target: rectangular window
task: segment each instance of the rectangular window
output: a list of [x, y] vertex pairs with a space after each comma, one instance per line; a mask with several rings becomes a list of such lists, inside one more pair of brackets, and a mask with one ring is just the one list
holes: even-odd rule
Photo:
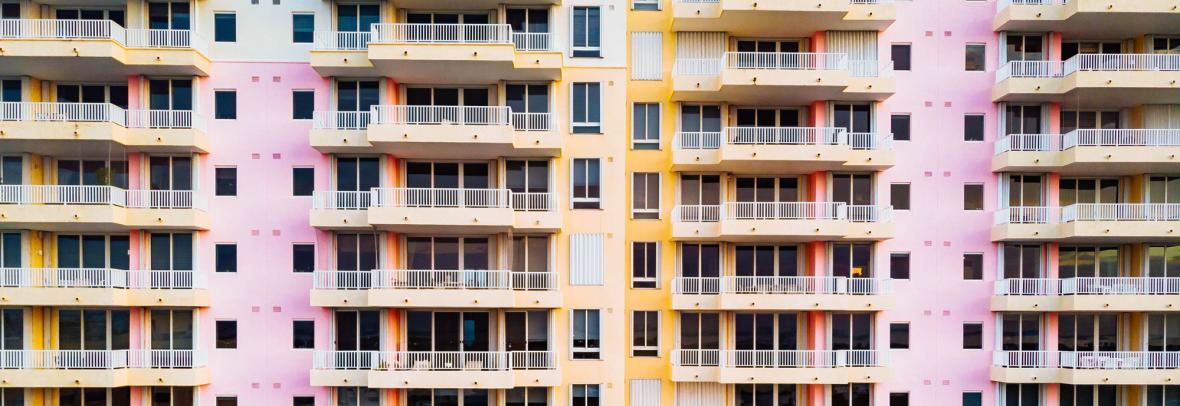
[[893, 140], [898, 141], [910, 141], [911, 137], [911, 119], [910, 114], [891, 114], [891, 129]]
[[911, 70], [911, 44], [892, 44], [891, 49], [891, 59], [893, 63], [893, 69], [897, 71], [907, 71]]
[[218, 90], [214, 92], [215, 94], [215, 119], [236, 119], [236, 91], [232, 90]]
[[983, 349], [983, 327], [982, 323], [963, 323], [963, 349]]
[[656, 150], [660, 149], [660, 103], [633, 103], [633, 109], [632, 148], [636, 150]]
[[910, 189], [911, 185], [908, 183], [892, 183], [890, 186], [890, 199], [893, 210], [910, 210]]
[[221, 349], [233, 349], [237, 348], [237, 325], [236, 320], [215, 320], [216, 348]]
[[909, 323], [890, 323], [890, 349], [909, 349], [910, 331], [910, 327]]
[[215, 30], [215, 42], [236, 42], [236, 14], [230, 13], [219, 12], [214, 14]]
[[986, 67], [986, 46], [983, 44], [967, 44], [965, 47], [965, 71], [985, 71]]
[[572, 99], [572, 133], [601, 133], [601, 83], [573, 83], [571, 95]]
[[314, 189], [314, 168], [310, 167], [296, 167], [292, 169], [292, 192], [294, 196], [312, 196]]
[[632, 314], [632, 356], [637, 357], [653, 357], [658, 356], [659, 334], [659, 311], [634, 311]]
[[237, 406], [238, 404], [236, 397], [216, 397], [216, 406]]
[[601, 199], [600, 194], [600, 175], [599, 159], [593, 158], [589, 159], [581, 158], [572, 160], [572, 174], [573, 178], [572, 205], [573, 209], [596, 209], [600, 208]]
[[571, 391], [571, 406], [600, 406], [600, 402], [599, 385], [595, 384], [573, 384]]
[[964, 116], [964, 141], [984, 141], [984, 115], [980, 114], [968, 114]]
[[292, 24], [293, 29], [292, 34], [292, 39], [294, 43], [312, 43], [314, 36], [314, 14], [292, 14]]
[[638, 11], [656, 11], [660, 10], [659, 0], [632, 0], [632, 9]]
[[232, 167], [219, 167], [215, 169], [215, 196], [236, 196], [237, 184], [236, 173], [236, 168]]
[[659, 219], [660, 215], [660, 173], [633, 173], [632, 208], [632, 215], [633, 219]]
[[908, 280], [910, 277], [910, 253], [895, 252], [890, 254], [890, 274], [892, 279]]
[[295, 396], [293, 400], [292, 406], [315, 406], [315, 398], [310, 396]]
[[215, 244], [215, 272], [237, 272], [237, 244]]
[[899, 392], [889, 394], [889, 406], [909, 406], [909, 393]]
[[983, 280], [983, 253], [965, 253], [962, 260], [963, 264], [963, 280]]
[[314, 349], [315, 341], [314, 320], [294, 320], [292, 325], [293, 343], [293, 349]]
[[297, 243], [292, 245], [292, 256], [293, 272], [298, 273], [310, 273], [314, 271], [315, 265], [315, 248], [314, 244], [303, 244]]
[[982, 406], [982, 392], [963, 392], [962, 397], [962, 406]]
[[586, 310], [584, 309], [576, 309], [572, 311], [571, 323], [572, 359], [600, 359], [600, 315], [599, 310], [595, 309]]
[[964, 191], [964, 210], [971, 210], [975, 211], [984, 210], [984, 184], [965, 184], [963, 189]]
[[659, 273], [659, 257], [658, 242], [644, 241], [637, 241], [632, 243], [632, 288], [643, 289], [653, 289], [658, 287]]
[[292, 93], [292, 118], [298, 120], [309, 120], [313, 118], [314, 106], [314, 90], [294, 90]]
[[599, 7], [574, 7], [572, 13], [572, 57], [596, 57], [600, 56], [600, 32], [601, 28]]

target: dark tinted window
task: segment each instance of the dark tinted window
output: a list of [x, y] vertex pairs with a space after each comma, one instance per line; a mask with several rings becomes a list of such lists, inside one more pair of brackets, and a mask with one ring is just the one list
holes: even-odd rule
[[294, 14], [292, 18], [293, 27], [292, 40], [296, 43], [309, 43], [313, 42], [314, 32], [314, 15], [310, 14]]
[[297, 90], [292, 92], [292, 119], [313, 119], [314, 103], [314, 91], [308, 90]]
[[983, 210], [984, 208], [983, 184], [964, 184], [964, 210]]
[[891, 56], [894, 66], [894, 70], [907, 71], [911, 70], [911, 44], [893, 44], [891, 48]]
[[293, 251], [292, 259], [293, 267], [293, 272], [304, 273], [313, 272], [315, 265], [315, 246], [312, 244], [293, 244]]
[[215, 244], [215, 272], [237, 272], [237, 248], [236, 244]]
[[983, 327], [981, 323], [965, 323], [963, 326], [963, 349], [983, 349]]
[[314, 168], [308, 167], [300, 167], [292, 169], [292, 180], [293, 196], [310, 196], [313, 194], [314, 186]]
[[964, 141], [984, 141], [984, 116], [979, 114], [970, 114], [964, 116]]
[[890, 257], [890, 273], [892, 279], [910, 279], [910, 253], [892, 253]]
[[236, 119], [236, 91], [230, 90], [223, 90], [219, 91], [215, 91], [215, 119]]
[[898, 210], [910, 210], [910, 184], [906, 183], [895, 183], [890, 185], [890, 199], [893, 209]]
[[965, 50], [965, 70], [970, 71], [984, 71], [986, 68], [986, 63], [985, 59], [986, 49], [985, 45], [981, 44], [967, 44]]
[[963, 255], [963, 278], [966, 280], [983, 280], [983, 255], [978, 253], [968, 253]]
[[910, 129], [910, 115], [906, 114], [896, 114], [891, 116], [891, 130], [894, 141], [909, 141], [911, 132]]
[[218, 196], [236, 196], [236, 188], [237, 184], [236, 173], [236, 168], [226, 168], [215, 168], [215, 194]]
[[215, 42], [236, 42], [236, 15], [232, 13], [214, 13], [215, 31]]
[[908, 323], [890, 323], [890, 349], [909, 349], [910, 332]]
[[293, 323], [293, 348], [298, 349], [314, 349], [314, 321], [310, 320], [295, 320]]
[[235, 320], [217, 320], [215, 324], [216, 336], [216, 348], [223, 349], [232, 349], [236, 348], [237, 340], [237, 324]]

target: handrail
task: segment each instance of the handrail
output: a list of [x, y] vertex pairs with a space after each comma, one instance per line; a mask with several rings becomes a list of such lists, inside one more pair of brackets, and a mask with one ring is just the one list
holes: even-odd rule
[[371, 124], [400, 124], [433, 125], [510, 125], [510, 108], [506, 106], [435, 106], [413, 105], [378, 105], [371, 108], [372, 120]]
[[1180, 295], [1180, 278], [1176, 277], [1073, 277], [1069, 278], [1009, 278], [996, 281], [994, 293], [1000, 296], [1047, 296], [1070, 295]]
[[0, 267], [0, 287], [21, 288], [111, 288], [134, 289], [203, 289], [207, 287], [207, 281], [204, 274], [190, 270], [126, 270], [107, 268], [42, 268], [20, 267]]
[[0, 121], [66, 122], [109, 122], [124, 126], [128, 123], [126, 110], [109, 103], [38, 102], [0, 102]]
[[473, 372], [535, 369], [546, 370], [556, 368], [556, 357], [553, 351], [314, 351], [313, 356], [313, 369], [324, 370], [363, 370], [424, 372], [433, 371], [464, 371]]
[[513, 290], [524, 291], [553, 290], [557, 288], [557, 275], [552, 272], [521, 272], [505, 270], [374, 270], [370, 271], [318, 270], [313, 273], [313, 289], [342, 290], [397, 289], [457, 290]]
[[447, 43], [470, 44], [495, 44], [499, 43], [512, 44], [512, 32], [510, 24], [447, 24], [425, 23], [378, 23], [371, 26], [372, 35], [371, 43]]
[[726, 349], [675, 349], [672, 353], [671, 361], [674, 366], [689, 367], [758, 368], [830, 368], [853, 367], [886, 367], [891, 364], [890, 353], [885, 350], [748, 350]]
[[819, 294], [842, 295], [880, 295], [893, 293], [891, 278], [852, 278], [840, 276], [732, 276], [710, 277], [673, 277], [672, 288], [674, 294], [712, 295], [723, 294], [815, 295]]
[[0, 185], [0, 204], [33, 205], [67, 205], [71, 204], [90, 205], [110, 205], [128, 208], [171, 209], [198, 209], [205, 210], [207, 207], [205, 198], [190, 190], [126, 190], [112, 186], [94, 185]]
[[22, 370], [51, 369], [187, 369], [206, 366], [206, 356], [202, 351], [190, 350], [134, 349], [126, 350], [67, 350], [54, 349], [50, 350], [0, 350], [0, 369], [18, 369]]

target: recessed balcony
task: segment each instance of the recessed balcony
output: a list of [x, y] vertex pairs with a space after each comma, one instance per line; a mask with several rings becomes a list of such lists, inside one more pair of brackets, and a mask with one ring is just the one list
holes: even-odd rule
[[1060, 208], [1054, 207], [1016, 207], [1004, 208], [995, 212], [995, 222], [991, 234], [993, 241], [1050, 241], [1073, 242], [1153, 242], [1174, 239], [1180, 231], [1180, 204], [1164, 203], [1102, 203], [1098, 204], [1075, 204]]
[[1013, 278], [996, 281], [994, 295], [991, 300], [992, 311], [1013, 312], [1063, 311], [1068, 312], [1159, 312], [1180, 311], [1180, 278], [1170, 277], [1075, 277], [1058, 279], [1044, 278]]
[[850, 132], [841, 127], [727, 127], [718, 132], [678, 132], [673, 139], [673, 169], [679, 171], [721, 171], [735, 173], [771, 173], [776, 172], [799, 173], [840, 170], [883, 170], [895, 164], [891, 134]]
[[1180, 55], [1172, 54], [1080, 54], [1063, 61], [1010, 61], [999, 69], [996, 74], [997, 85], [993, 87], [993, 101], [1022, 102], [1044, 102], [1059, 101], [1069, 106], [1079, 105], [1088, 108], [1119, 108], [1145, 104], [1169, 104], [1180, 103]]
[[1147, 173], [1175, 172], [1180, 166], [1180, 129], [1077, 129], [1064, 134], [1012, 134], [1004, 136], [996, 142], [996, 154], [992, 160], [992, 170], [996, 172], [1057, 172], [1069, 175], [1129, 175]]
[[114, 22], [106, 20], [4, 19], [0, 23], [0, 76], [30, 76], [48, 80], [71, 81], [125, 81], [128, 76], [140, 75], [159, 76], [207, 76], [211, 71], [211, 64], [204, 39], [189, 30], [125, 28]]
[[373, 107], [369, 112], [316, 112], [311, 135], [311, 146], [324, 153], [392, 153], [404, 158], [488, 159], [518, 156], [539, 157], [560, 156], [564, 138], [557, 128], [554, 113], [526, 112], [513, 112], [508, 106], [427, 106], [383, 105]]
[[111, 186], [32, 185], [0, 185], [0, 225], [0, 229], [24, 229], [73, 232], [108, 232], [135, 229], [166, 230], [208, 230], [211, 223], [204, 198], [190, 190], [126, 190]]
[[676, 349], [672, 354], [672, 380], [676, 382], [713, 382], [727, 384], [766, 383], [795, 384], [827, 384], [872, 383], [887, 381], [892, 375], [889, 352], [880, 350], [716, 350]]
[[806, 37], [818, 32], [831, 30], [852, 31], [882, 31], [893, 23], [896, 17], [896, 7], [892, 1], [882, 0], [788, 0], [769, 2], [760, 2], [756, 0], [677, 0], [672, 3], [673, 19], [673, 31], [698, 31], [727, 32], [730, 36], [776, 38], [791, 38]]
[[557, 367], [556, 354], [548, 351], [316, 351], [313, 357], [313, 368], [311, 372], [311, 386], [357, 386], [373, 388], [460, 388], [505, 389], [522, 386], [560, 386], [561, 374]]
[[675, 310], [778, 311], [878, 311], [888, 309], [892, 304], [892, 280], [880, 278], [852, 278], [833, 276], [723, 276], [719, 277], [675, 277], [672, 281], [672, 305]]
[[317, 33], [311, 56], [311, 64], [322, 76], [383, 76], [392, 78], [400, 83], [431, 84], [472, 84], [491, 83], [503, 80], [560, 80], [564, 56], [556, 48], [555, 38], [548, 32], [513, 32], [509, 24], [442, 24], [382, 23], [372, 25], [372, 30], [367, 32], [333, 32]]
[[329, 229], [378, 229], [399, 232], [422, 233], [470, 233], [483, 234], [505, 232], [511, 229], [536, 232], [553, 232], [561, 228], [561, 214], [557, 208], [554, 194], [542, 192], [530, 193], [513, 192], [507, 189], [417, 188], [375, 188], [366, 192], [317, 192], [313, 195], [312, 226]]
[[196, 271], [126, 270], [103, 268], [20, 268], [0, 268], [0, 301], [8, 305], [21, 306], [149, 307], [156, 306], [191, 307], [208, 307], [211, 302], [204, 275]]
[[131, 349], [127, 350], [0, 350], [0, 379], [6, 387], [41, 388], [79, 387], [88, 388], [107, 388], [133, 386], [199, 386], [211, 383], [211, 374], [207, 365], [206, 354], [200, 351], [186, 350]]
[[128, 110], [106, 103], [0, 102], [0, 141], [10, 150], [50, 156], [68, 154], [75, 154], [79, 151], [103, 151], [104, 156], [113, 144], [121, 151], [159, 153], [206, 153], [210, 148], [205, 119], [191, 111], [171, 110]]
[[876, 205], [848, 205], [841, 202], [726, 202], [720, 205], [676, 205], [673, 210], [673, 238], [681, 240], [721, 240], [739, 242], [797, 242], [839, 240], [885, 240], [893, 237], [892, 207]]
[[1147, 33], [1163, 35], [1180, 33], [1180, 28], [1175, 24], [1176, 2], [1168, 0], [1002, 0], [997, 3], [997, 11], [993, 25], [995, 32], [1061, 32], [1064, 36], [1074, 38], [1126, 38], [1137, 37]]
[[1180, 379], [1180, 352], [1172, 351], [995, 351], [993, 355], [993, 363], [989, 373], [991, 380], [1004, 383], [1031, 383], [1044, 384], [1055, 383], [1081, 385], [1166, 385]]
[[891, 61], [849, 60], [847, 54], [841, 53], [734, 52], [726, 52], [721, 58], [677, 58], [673, 68], [673, 100], [685, 102], [725, 102], [750, 105], [807, 105], [817, 100], [880, 101], [892, 95], [896, 86], [893, 78]]
[[557, 282], [557, 274], [550, 272], [520, 272], [505, 270], [374, 270], [370, 271], [314, 271], [311, 304], [318, 307], [438, 308], [462, 308], [477, 309], [500, 308], [560, 308], [562, 301]]

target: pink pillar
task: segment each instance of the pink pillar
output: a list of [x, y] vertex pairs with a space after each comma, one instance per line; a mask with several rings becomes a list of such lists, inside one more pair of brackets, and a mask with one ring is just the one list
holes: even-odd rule
[[1061, 52], [1062, 46], [1062, 32], [1051, 32], [1048, 37], [1049, 45], [1049, 60], [1058, 61], [1062, 60], [1062, 56]]
[[816, 101], [811, 104], [810, 112], [811, 120], [809, 124], [813, 126], [824, 126], [826, 123], [826, 101]]
[[1049, 110], [1048, 125], [1050, 134], [1060, 134], [1061, 130], [1061, 104], [1058, 102], [1049, 103]]
[[812, 35], [810, 43], [811, 45], [811, 52], [824, 52], [826, 48], [826, 33], [823, 31], [817, 31]]
[[140, 109], [142, 104], [140, 99], [141, 91], [140, 80], [139, 76], [131, 75], [127, 77], [128, 95], [128, 109], [133, 110]]
[[1060, 173], [1049, 173], [1046, 177], [1046, 205], [1049, 207], [1060, 207], [1060, 190], [1059, 186], [1060, 182]]

